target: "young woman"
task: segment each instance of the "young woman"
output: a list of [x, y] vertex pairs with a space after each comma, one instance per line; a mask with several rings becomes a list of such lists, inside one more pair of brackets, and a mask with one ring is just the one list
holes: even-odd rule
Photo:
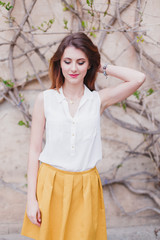
[[[28, 167], [28, 186], [27, 205], [21, 234], [37, 240], [107, 240], [105, 210], [101, 181], [96, 166], [97, 162], [102, 159], [102, 155], [100, 129], [100, 116], [107, 107], [125, 99], [138, 89], [143, 83], [145, 79], [145, 75], [138, 71], [128, 68], [106, 64], [101, 66], [100, 61], [100, 55], [97, 48], [87, 36], [83, 33], [74, 33], [64, 38], [50, 61], [49, 75], [52, 83], [51, 88], [39, 93], [36, 99], [33, 112]], [[109, 88], [105, 88], [99, 91], [95, 91], [94, 85], [98, 71], [106, 75], [113, 76], [123, 81], [115, 87]], [[42, 139], [45, 127], [46, 129], [46, 144], [42, 151]], [[39, 161], [41, 164], [39, 168]]]

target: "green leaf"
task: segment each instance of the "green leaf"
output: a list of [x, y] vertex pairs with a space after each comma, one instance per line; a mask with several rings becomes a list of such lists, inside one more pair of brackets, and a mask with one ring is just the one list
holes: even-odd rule
[[144, 42], [143, 35], [139, 36], [137, 36], [137, 43], [140, 42]]
[[107, 11], [104, 12], [104, 18], [107, 14]]
[[41, 26], [37, 26], [37, 30], [38, 29], [44, 32], [47, 32], [48, 29], [51, 28], [52, 24], [54, 23], [54, 19], [50, 19], [47, 23], [47, 21], [43, 21], [40, 25]]
[[67, 23], [68, 25], [68, 20], [64, 19], [63, 18], [64, 25], [64, 29], [68, 29]]
[[70, 9], [66, 7], [65, 8], [64, 6], [63, 11], [68, 11]]
[[86, 28], [86, 22], [84, 21], [81, 22], [83, 28]]
[[125, 111], [126, 111], [126, 103], [124, 102], [122, 102], [122, 106]]
[[50, 19], [49, 22], [49, 23], [53, 24], [54, 23], [54, 19]]
[[86, 0], [87, 5], [92, 8], [93, 4], [93, 0]]
[[15, 83], [10, 80], [3, 80], [3, 82], [7, 87], [12, 88], [13, 88], [14, 84]]
[[25, 125], [28, 129], [29, 127], [29, 122], [27, 120], [26, 124], [24, 121], [20, 120], [18, 123], [18, 125], [22, 126]]
[[117, 169], [123, 166], [124, 165], [120, 164], [118, 166], [117, 164]]
[[90, 32], [90, 36], [94, 36], [92, 37], [96, 38], [96, 34], [94, 32]]
[[27, 173], [23, 176], [26, 178], [27, 178]]
[[12, 8], [13, 8], [12, 4], [11, 6], [9, 1], [5, 7], [7, 11], [8, 9], [8, 11]]
[[145, 96], [148, 96], [152, 94], [153, 92], [154, 94], [154, 90], [151, 88], [147, 91], [147, 95]]
[[70, 6], [69, 4], [70, 8], [74, 9], [74, 7], [71, 3]]
[[21, 99], [20, 101], [23, 102], [24, 100], [23, 96], [20, 92], [19, 95]]
[[138, 90], [132, 94], [139, 100], [140, 97], [140, 93]]
[[86, 0], [87, 5], [90, 6], [90, 1], [88, 0]]
[[21, 125], [25, 125], [25, 124], [22, 120], [18, 122], [18, 125], [23, 126]]
[[6, 3], [5, 2], [1, 2], [0, 0], [0, 5], [2, 5], [4, 7]]
[[89, 10], [88, 9], [88, 13], [92, 16], [94, 16], [94, 12]]
[[11, 6], [9, 1], [8, 3], [0, 1], [0, 6], [7, 8], [5, 9], [9, 11], [12, 7], [13, 8], [12, 4]]

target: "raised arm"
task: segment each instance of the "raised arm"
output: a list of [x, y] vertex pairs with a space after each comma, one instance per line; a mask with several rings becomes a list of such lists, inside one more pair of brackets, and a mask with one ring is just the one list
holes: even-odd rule
[[[141, 72], [134, 70], [130, 68], [122, 67], [120, 66], [108, 65], [106, 69], [106, 71], [107, 75], [115, 77], [122, 80], [123, 82], [114, 87], [110, 87], [99, 90], [99, 93], [101, 101], [101, 113], [103, 113], [103, 112], [107, 107], [116, 103], [123, 100], [132, 94], [144, 83], [145, 79], [145, 74]], [[101, 68], [103, 67], [100, 67], [99, 72], [103, 73], [105, 71]]]
[[37, 174], [39, 166], [39, 160], [38, 162], [39, 155], [42, 149], [42, 141], [45, 123], [44, 109], [43, 96], [43, 92], [40, 92], [37, 97], [35, 101], [35, 103], [32, 115], [31, 135], [30, 140], [29, 154], [28, 165], [28, 169], [27, 173], [28, 177], [27, 176], [28, 182], [27, 205], [27, 214], [30, 220], [30, 221], [39, 226], [40, 226], [41, 219], [40, 212], [36, 196], [37, 175]]

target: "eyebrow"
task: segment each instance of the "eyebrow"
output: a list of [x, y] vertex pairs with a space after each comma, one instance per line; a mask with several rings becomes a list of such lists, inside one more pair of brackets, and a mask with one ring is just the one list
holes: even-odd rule
[[[84, 58], [78, 58], [80, 59], [75, 59], [78, 60], [87, 60]], [[72, 60], [71, 58], [67, 57], [63, 58], [65, 59]]]

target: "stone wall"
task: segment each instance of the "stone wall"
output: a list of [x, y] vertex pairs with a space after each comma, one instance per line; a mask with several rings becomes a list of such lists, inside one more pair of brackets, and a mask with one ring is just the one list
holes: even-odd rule
[[[15, 107], [1, 96], [0, 115], [0, 130], [1, 134], [0, 139], [0, 159], [1, 163], [0, 172], [0, 233], [3, 234], [14, 232], [19, 232], [21, 226], [26, 203], [26, 177], [30, 135], [30, 128], [18, 125], [19, 120], [24, 120], [22, 113]], [[107, 227], [129, 226], [149, 224], [158, 224], [158, 215], [150, 210], [131, 216], [123, 215], [123, 207], [127, 213], [148, 206], [155, 207], [154, 201], [145, 196], [139, 196], [129, 192], [123, 185], [116, 185], [111, 189], [104, 185], [104, 196], [106, 209]], [[127, 155], [126, 151], [133, 149], [145, 138], [142, 134], [136, 133], [120, 127], [102, 115], [101, 122], [103, 152], [103, 157], [102, 161], [98, 163], [97, 167], [103, 180], [106, 175], [109, 178], [113, 178], [116, 168]], [[54, 18], [55, 22], [48, 32], [53, 34], [42, 34], [42, 31], [36, 31], [31, 40], [38, 46], [60, 41], [68, 31], [64, 27], [63, 18], [68, 19], [68, 28], [76, 31], [78, 24], [76, 19], [67, 11], [63, 11], [63, 7], [61, 1], [49, 0], [39, 0], [36, 3], [31, 14], [30, 22], [35, 27], [40, 26], [45, 21]], [[150, 72], [153, 72], [158, 80], [158, 70], [152, 63], [148, 62], [142, 57], [142, 61], [138, 61], [136, 52], [119, 30], [118, 22], [114, 24], [115, 33], [107, 34], [101, 52], [102, 62], [108, 62], [123, 66], [127, 66], [144, 71], [143, 64], [145, 64]], [[159, 23], [160, 15], [160, 1], [152, 0], [154, 1], [142, 1], [143, 19], [141, 29], [148, 34], [150, 38], [143, 36], [146, 40], [151, 42], [149, 45], [145, 42], [140, 42], [148, 55], [159, 61], [159, 48], [157, 43], [160, 39]], [[119, 168], [117, 175], [117, 180], [138, 171], [149, 171], [155, 173], [155, 166], [150, 159], [142, 156], [138, 157], [131, 156], [123, 163], [123, 167]], [[151, 123], [141, 116], [136, 114], [133, 110], [127, 109], [127, 113], [122, 107], [114, 106], [110, 108], [112, 113], [116, 117], [129, 123], [142, 125], [154, 129]], [[39, 91], [44, 90], [36, 79], [19, 89], [25, 100], [29, 105], [29, 112], [32, 113], [35, 99]], [[15, 77], [20, 82], [25, 80], [27, 74], [30, 75], [34, 74], [33, 70], [25, 56], [14, 60]], [[0, 32], [0, 44], [11, 40], [17, 30], [14, 22], [14, 32], [6, 21], [8, 14], [5, 8], [1, 8], [1, 15], [0, 30], [7, 29], [9, 30]], [[146, 104], [149, 104], [154, 115], [160, 120], [159, 102], [159, 97], [156, 90], [154, 96], [146, 98]], [[20, 24], [25, 14], [22, 0], [16, 0], [15, 6], [12, 13], [17, 23]], [[132, 25], [135, 17], [136, 1], [121, 15], [123, 19], [128, 25]], [[33, 63], [37, 72], [47, 70], [44, 62], [40, 60], [36, 53], [32, 51], [28, 55]], [[97, 84], [102, 87], [112, 86], [120, 81], [110, 77], [106, 80], [100, 73], [97, 78]], [[0, 77], [4, 79], [10, 79], [9, 61], [0, 61]], [[159, 84], [151, 75], [147, 74], [147, 79], [140, 91], [144, 91]], [[154, 184], [136, 180], [133, 182], [134, 187], [145, 188], [149, 190], [154, 188]], [[41, 49], [41, 53], [49, 60], [57, 46], [47, 47]], [[2, 45], [1, 50], [0, 59], [8, 57], [9, 51], [9, 45]], [[94, 1], [96, 10], [103, 11], [107, 1], [102, 1], [98, 0]], [[30, 49], [30, 44], [19, 37], [18, 42], [25, 52]], [[46, 89], [50, 87], [50, 82], [46, 72], [41, 79]], [[109, 10], [109, 15], [114, 15], [116, 4], [116, 0], [112, 1]], [[103, 30], [96, 34], [96, 38], [91, 37], [95, 44], [99, 44]], [[23, 52], [15, 45], [14, 52], [14, 56], [17, 56]], [[116, 196], [121, 207], [122, 212], [113, 199]], [[101, 18], [104, 25], [111, 16], [106, 16], [106, 21], [102, 16]], [[32, 1], [28, 0], [26, 4], [28, 8]], [[88, 7], [85, 1], [83, 1], [83, 8]], [[4, 87], [1, 82], [0, 89], [4, 92]], [[24, 28], [28, 31], [27, 23]], [[134, 95], [129, 98], [135, 100]], [[120, 1], [121, 6], [125, 1]]]

